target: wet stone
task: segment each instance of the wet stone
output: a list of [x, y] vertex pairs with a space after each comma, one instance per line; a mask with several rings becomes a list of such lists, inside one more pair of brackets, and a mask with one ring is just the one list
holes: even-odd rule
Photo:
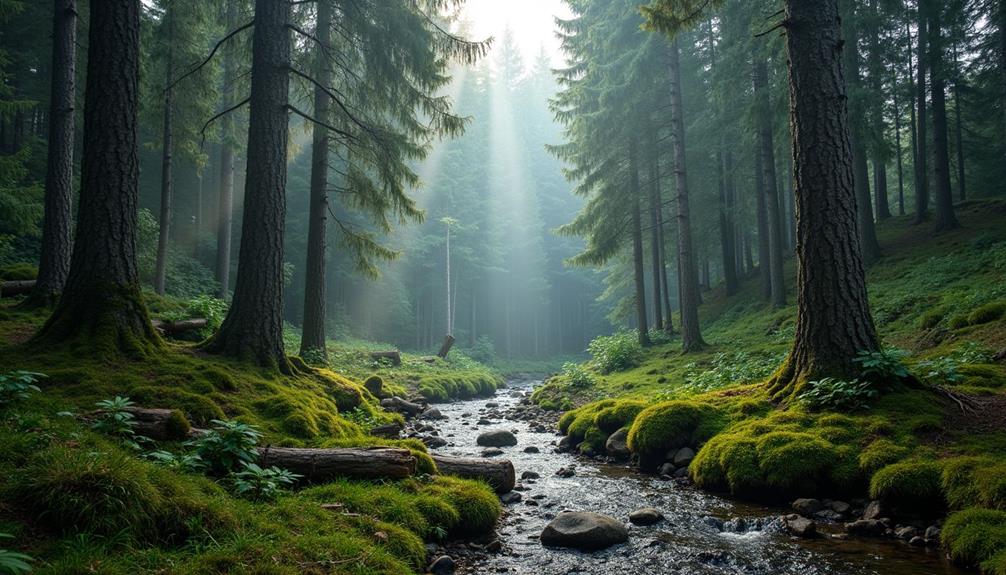
[[632, 512], [629, 516], [630, 522], [636, 525], [643, 526], [653, 525], [663, 520], [664, 516], [660, 511], [654, 508], [643, 508]]

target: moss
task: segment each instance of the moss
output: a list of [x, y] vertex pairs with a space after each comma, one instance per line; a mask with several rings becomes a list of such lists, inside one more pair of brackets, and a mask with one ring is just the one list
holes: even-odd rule
[[959, 385], [972, 387], [1000, 389], [1006, 387], [1006, 369], [1000, 366], [988, 364], [965, 364], [958, 367], [958, 372], [963, 378]]
[[611, 434], [624, 427], [631, 425], [640, 412], [641, 412], [647, 407], [646, 403], [639, 401], [621, 401], [612, 406], [602, 409], [598, 411], [595, 417], [595, 424], [599, 430], [610, 436]]
[[953, 458], [943, 462], [942, 485], [948, 503], [953, 510], [976, 506], [1002, 510], [1006, 510], [1006, 460], [989, 457], [966, 456]]
[[970, 324], [968, 317], [964, 315], [957, 315], [952, 317], [951, 317], [948, 323], [948, 327], [952, 330], [958, 330], [963, 329], [969, 326]]
[[167, 435], [167, 439], [174, 440], [181, 440], [186, 439], [191, 429], [191, 424], [182, 412], [176, 409], [171, 414], [165, 423], [165, 430]]
[[17, 263], [0, 267], [0, 280], [5, 281], [25, 281], [37, 279], [38, 274], [38, 268], [32, 264], [26, 263]]
[[629, 432], [628, 439], [628, 448], [640, 456], [642, 466], [645, 459], [653, 462], [644, 466], [651, 467], [662, 460], [669, 450], [688, 446], [697, 447], [716, 433], [723, 423], [719, 413], [711, 405], [690, 401], [675, 400], [657, 404], [646, 409], [637, 416]]
[[492, 532], [501, 513], [502, 509], [499, 499], [493, 491], [484, 483], [462, 480], [454, 477], [438, 476], [423, 490], [430, 494], [446, 499], [459, 513], [459, 521], [453, 532], [459, 534], [464, 534], [469, 537], [483, 535]]
[[870, 483], [870, 497], [888, 503], [896, 510], [907, 513], [934, 514], [947, 507], [942, 488], [942, 472], [939, 464], [928, 461], [907, 461], [886, 466], [874, 474]]
[[286, 432], [296, 437], [307, 439], [313, 438], [319, 436], [319, 430], [317, 422], [314, 418], [306, 414], [297, 412], [284, 419], [282, 425], [282, 429]]
[[859, 469], [867, 476], [871, 476], [877, 471], [886, 466], [897, 462], [908, 456], [910, 452], [908, 448], [898, 444], [886, 438], [879, 438], [870, 443], [858, 456]]
[[190, 420], [198, 425], [206, 425], [213, 419], [226, 419], [225, 413], [217, 404], [205, 397], [176, 388], [165, 387], [142, 386], [134, 388], [127, 392], [129, 396], [137, 405], [160, 408], [169, 408], [181, 410]]
[[973, 310], [968, 317], [968, 321], [970, 325], [981, 325], [995, 321], [1006, 315], [1006, 302], [994, 302], [979, 307]]
[[216, 390], [226, 392], [233, 392], [238, 390], [237, 384], [232, 376], [227, 372], [220, 368], [214, 367], [208, 367], [202, 371], [206, 379]]
[[982, 572], [994, 575], [1006, 575], [1006, 512], [976, 508], [972, 508], [952, 514], [944, 524], [941, 536], [943, 546], [952, 560], [965, 566], [981, 568]]
[[918, 322], [920, 329], [927, 330], [935, 328], [942, 322], [947, 312], [943, 309], [935, 309], [926, 312], [920, 316]]

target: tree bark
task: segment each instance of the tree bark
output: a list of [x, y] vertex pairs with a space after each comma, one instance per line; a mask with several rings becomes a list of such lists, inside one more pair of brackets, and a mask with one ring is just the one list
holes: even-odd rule
[[768, 90], [768, 67], [764, 57], [757, 53], [754, 58], [753, 84], [757, 107], [758, 137], [762, 167], [762, 179], [764, 188], [767, 217], [768, 247], [768, 266], [771, 286], [770, 290], [771, 301], [775, 307], [786, 306], [786, 296], [783, 263], [783, 220], [779, 204], [774, 137], [770, 100]]
[[630, 145], [629, 171], [630, 183], [630, 193], [632, 194], [633, 256], [635, 299], [638, 338], [640, 345], [648, 347], [651, 343], [648, 332], [645, 290], [644, 265], [642, 230], [641, 198], [642, 192], [639, 181], [636, 145], [633, 141]]
[[918, 58], [916, 92], [916, 104], [917, 110], [915, 178], [915, 215], [914, 224], [920, 224], [928, 218], [929, 191], [928, 173], [927, 164], [928, 159], [927, 142], [926, 66], [927, 26], [924, 7], [924, 1], [920, 0], [918, 12], [918, 33], [917, 42]]
[[671, 39], [668, 52], [668, 66], [670, 95], [671, 135], [677, 196], [677, 227], [680, 305], [682, 344], [684, 352], [697, 351], [705, 347], [700, 328], [698, 315], [699, 291], [690, 224], [687, 172], [685, 160], [685, 135], [680, 77], [679, 46], [677, 39]]
[[964, 152], [962, 110], [963, 104], [960, 87], [962, 76], [960, 71], [956, 43], [953, 52], [955, 71], [955, 76], [953, 82], [954, 105], [955, 119], [955, 133], [957, 168], [957, 175], [959, 191], [958, 196], [960, 201], [965, 201], [967, 198], [966, 175], [966, 157]]
[[[733, 185], [733, 165], [731, 152], [726, 151], [725, 139], [721, 136], [717, 142], [716, 154], [717, 176], [719, 192], [718, 197], [718, 211], [721, 253], [723, 268], [725, 290], [727, 297], [736, 294], [739, 288], [736, 226], [734, 222], [734, 201], [735, 191], [731, 189]], [[707, 27], [710, 58], [710, 71], [714, 73], [717, 67], [716, 48], [716, 41], [713, 24], [710, 20]], [[722, 108], [717, 105], [714, 115], [714, 126], [722, 131]]]
[[762, 300], [771, 301], [772, 288], [771, 273], [769, 262], [769, 245], [768, 217], [766, 203], [766, 196], [764, 176], [765, 172], [763, 152], [756, 137], [754, 176], [756, 219], [758, 239], [758, 273]]
[[868, 66], [873, 106], [870, 130], [871, 134], [874, 172], [874, 194], [876, 205], [876, 215], [878, 222], [892, 218], [889, 204], [886, 165], [887, 161], [886, 124], [884, 106], [886, 102], [883, 83], [884, 70], [881, 54], [879, 31], [881, 20], [876, 0], [869, 0]]
[[513, 490], [515, 483], [515, 468], [510, 460], [462, 458], [439, 455], [432, 455], [440, 474], [456, 476], [461, 478], [485, 481], [499, 494], [507, 493]]
[[931, 78], [931, 91], [933, 122], [933, 143], [935, 183], [935, 228], [938, 232], [954, 229], [959, 227], [954, 210], [950, 168], [948, 127], [946, 108], [946, 70], [941, 26], [942, 14], [941, 1], [925, 0], [927, 7], [929, 30], [929, 66]]
[[[326, 320], [326, 249], [328, 202], [327, 190], [328, 185], [329, 133], [326, 127], [314, 124], [313, 132], [308, 239], [307, 243], [305, 289], [300, 355], [312, 354], [323, 361], [327, 360], [325, 325]], [[332, 4], [326, 1], [317, 2], [317, 24], [315, 34], [317, 41], [314, 56], [314, 75], [319, 84], [314, 93], [314, 116], [322, 121], [328, 121], [331, 103], [328, 94], [320, 86], [328, 87], [331, 82], [331, 74], [326, 53], [331, 42]]]
[[285, 191], [287, 167], [289, 67], [291, 50], [289, 32], [290, 3], [271, 0], [257, 0], [255, 11], [248, 146], [248, 162], [238, 272], [232, 304], [220, 329], [205, 346], [206, 351], [246, 360], [287, 373], [293, 372], [283, 346], [283, 245], [286, 204]]
[[37, 282], [23, 305], [27, 307], [50, 307], [56, 303], [69, 274], [71, 251], [71, 210], [73, 187], [73, 155], [75, 126], [76, 68], [76, 29], [77, 11], [76, 0], [55, 0], [53, 20], [52, 73], [51, 80], [48, 131], [48, 146], [41, 253]]
[[302, 476], [303, 481], [311, 483], [323, 483], [338, 478], [367, 479], [404, 479], [415, 474], [417, 460], [408, 450], [382, 447], [325, 449], [303, 448], [260, 447], [258, 463], [261, 467], [276, 466]]
[[[1001, 93], [1002, 101], [1006, 101], [1006, 0], [999, 0], [998, 7], [999, 54], [1000, 60], [999, 64], [1002, 94]], [[1006, 105], [1003, 109], [1004, 135], [1006, 135]], [[1004, 160], [1006, 160], [1006, 145], [1003, 146], [1004, 154]]]
[[115, 2], [90, 2], [90, 13], [80, 201], [77, 227], [69, 274], [60, 300], [53, 313], [32, 342], [38, 347], [81, 341], [86, 344], [89, 354], [126, 354], [143, 356], [162, 343], [151, 324], [141, 296], [136, 254], [136, 232], [138, 216], [138, 183], [137, 132], [140, 0], [122, 0]]
[[169, 3], [164, 16], [167, 29], [166, 41], [165, 86], [163, 108], [162, 154], [162, 165], [158, 244], [155, 269], [154, 287], [155, 293], [163, 295], [165, 292], [167, 255], [172, 223], [173, 161], [173, 103], [174, 99], [173, 78], [173, 28], [174, 10]]
[[878, 340], [869, 308], [859, 236], [847, 107], [847, 97], [842, 58], [842, 35], [837, 0], [787, 0], [785, 4], [787, 28], [786, 42], [789, 59], [790, 109], [796, 189], [798, 286], [798, 310], [795, 342], [787, 362], [770, 384], [770, 390], [777, 399], [788, 399], [799, 393], [806, 382], [824, 377], [846, 377], [858, 375], [854, 359], [859, 351], [878, 349]]
[[[664, 316], [662, 306], [662, 285], [661, 281], [662, 265], [660, 223], [661, 198], [658, 182], [658, 169], [656, 165], [656, 159], [651, 159], [649, 166], [650, 216], [651, 238], [650, 236], [652, 269], [651, 280], [653, 292], [654, 328], [658, 330], [664, 330]], [[650, 142], [655, 147], [655, 137]]]
[[[235, 162], [234, 161], [234, 121], [231, 114], [226, 114], [221, 120], [221, 132], [220, 174], [217, 223], [216, 277], [218, 284], [217, 298], [226, 301], [230, 292], [230, 266]], [[227, 83], [235, 82], [236, 52], [233, 47], [224, 46], [223, 81], [223, 110], [229, 109], [234, 105], [233, 86]], [[227, 0], [226, 24], [227, 30], [233, 30], [237, 25], [238, 0]]]
[[896, 159], [898, 182], [898, 210], [899, 216], [905, 216], [904, 180], [903, 159], [901, 131], [901, 110], [898, 95], [899, 90], [897, 73], [895, 70], [893, 90], [892, 89], [894, 111], [895, 129]]

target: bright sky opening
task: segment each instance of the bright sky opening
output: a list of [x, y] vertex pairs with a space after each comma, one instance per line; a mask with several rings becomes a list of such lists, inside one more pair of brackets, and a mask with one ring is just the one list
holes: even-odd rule
[[560, 43], [555, 34], [554, 20], [556, 16], [567, 18], [571, 15], [567, 6], [560, 0], [468, 0], [462, 12], [462, 21], [467, 21], [470, 25], [470, 36], [474, 39], [483, 39], [492, 35], [499, 41], [506, 29], [510, 28], [526, 62], [532, 62], [543, 45], [552, 57], [553, 65], [560, 65], [563, 60], [560, 48]]

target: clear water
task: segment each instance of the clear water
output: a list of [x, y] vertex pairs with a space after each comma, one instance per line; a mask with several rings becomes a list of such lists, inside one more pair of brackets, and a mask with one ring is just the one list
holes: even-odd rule
[[[708, 517], [767, 521], [787, 510], [745, 504], [642, 474], [629, 468], [600, 464], [568, 454], [554, 454], [555, 431], [533, 432], [529, 423], [506, 418], [507, 412], [519, 404], [538, 382], [512, 382], [510, 388], [498, 391], [497, 397], [437, 406], [448, 419], [434, 423], [442, 437], [451, 442], [438, 453], [478, 457], [484, 449], [475, 444], [479, 432], [502, 428], [516, 433], [518, 446], [503, 448], [505, 457], [514, 462], [519, 482], [529, 489], [522, 492], [523, 502], [508, 505], [498, 533], [507, 550], [462, 566], [463, 573], [510, 573], [544, 575], [591, 574], [647, 574], [855, 575], [964, 574], [947, 562], [941, 551], [915, 548], [899, 541], [855, 539], [841, 540], [827, 536], [807, 542], [770, 528], [743, 532], [722, 532], [708, 525]], [[543, 547], [537, 537], [550, 519], [563, 510], [594, 511], [626, 521], [629, 513], [643, 507], [656, 507], [667, 519], [652, 527], [630, 526], [630, 542], [600, 552], [588, 553]], [[494, 411], [504, 415], [487, 425], [476, 425], [477, 420]], [[557, 470], [575, 465], [575, 476], [566, 479], [555, 476]], [[520, 480], [521, 473], [528, 470], [541, 474], [534, 482]], [[528, 445], [540, 448], [538, 455], [523, 452]], [[499, 403], [499, 408], [487, 409], [486, 403]]]

